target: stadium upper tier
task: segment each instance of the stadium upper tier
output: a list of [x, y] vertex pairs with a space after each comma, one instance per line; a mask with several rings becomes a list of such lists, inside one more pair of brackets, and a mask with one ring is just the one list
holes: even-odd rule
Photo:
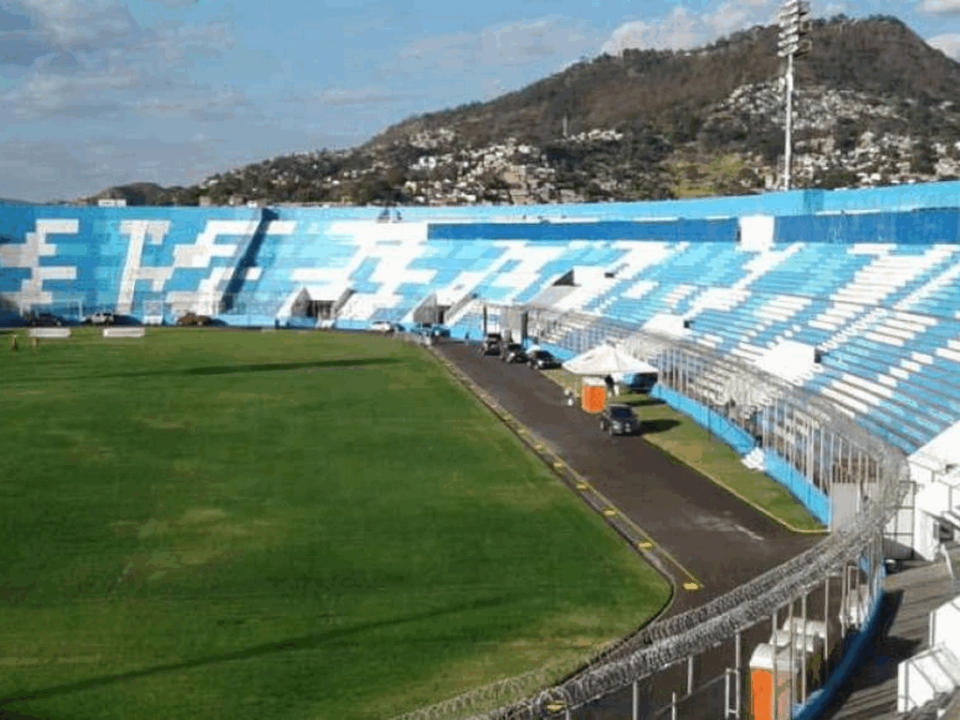
[[908, 452], [916, 450], [960, 419], [960, 293], [956, 279], [960, 274], [960, 182], [867, 191], [802, 191], [752, 197], [651, 203], [503, 208], [407, 208], [383, 214], [378, 208], [111, 208], [15, 206], [0, 207], [0, 296], [20, 309], [80, 315], [105, 310], [168, 324], [190, 309], [238, 325], [308, 324], [329, 316], [346, 326], [361, 327], [374, 320], [408, 321], [425, 301], [444, 309], [455, 333], [477, 332], [479, 319], [473, 300], [574, 311], [615, 319], [638, 329], [658, 317], [675, 318], [687, 339], [755, 363], [786, 340], [817, 348], [822, 359], [800, 381], [839, 404], [867, 428]]

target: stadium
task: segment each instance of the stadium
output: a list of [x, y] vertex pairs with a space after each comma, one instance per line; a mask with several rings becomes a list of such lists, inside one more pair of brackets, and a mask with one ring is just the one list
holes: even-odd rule
[[[658, 369], [651, 396], [693, 419], [790, 492], [829, 531], [795, 556], [717, 596], [691, 603], [606, 647], [560, 681], [519, 698], [510, 683], [495, 685], [410, 713], [406, 717], [640, 717], [695, 717], [819, 717], [869, 649], [879, 624], [887, 571], [906, 560], [938, 561], [960, 530], [960, 321], [957, 279], [960, 274], [960, 182], [865, 190], [801, 190], [747, 197], [570, 206], [404, 208], [401, 215], [374, 208], [182, 208], [5, 206], [0, 212], [0, 290], [4, 325], [21, 326], [31, 319], [54, 317], [65, 326], [28, 329], [57, 363], [48, 370], [71, 378], [70, 342], [92, 342], [97, 334], [68, 327], [100, 311], [126, 318], [131, 327], [104, 329], [104, 333], [163, 335], [170, 363], [207, 352], [193, 331], [164, 331], [190, 312], [228, 328], [257, 328], [300, 339], [300, 331], [330, 328], [347, 332], [305, 334], [354, 338], [374, 322], [443, 327], [411, 338], [454, 360], [457, 341], [477, 340], [490, 330], [508, 331], [565, 359], [599, 346], [613, 345]], [[955, 700], [954, 615], [945, 614], [930, 648], [902, 664], [901, 713]], [[31, 688], [5, 688], [3, 703], [29, 702]], [[22, 374], [10, 393], [39, 379]], [[314, 362], [305, 354], [290, 366]], [[402, 353], [427, 353], [406, 345]]]

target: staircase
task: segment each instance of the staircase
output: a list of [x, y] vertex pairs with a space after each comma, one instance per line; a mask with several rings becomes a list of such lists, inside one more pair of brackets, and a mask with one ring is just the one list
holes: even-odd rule
[[444, 324], [450, 327], [457, 324], [460, 319], [481, 303], [473, 292], [467, 292], [460, 299], [447, 309], [445, 313]]
[[848, 680], [834, 704], [823, 716], [824, 720], [895, 720], [903, 716], [898, 711], [898, 679], [896, 665], [925, 650], [928, 646], [930, 613], [954, 595], [954, 584], [941, 561], [933, 564], [908, 560], [907, 569], [888, 576], [885, 582], [886, 598], [883, 605], [882, 627], [883, 631], [871, 656]]

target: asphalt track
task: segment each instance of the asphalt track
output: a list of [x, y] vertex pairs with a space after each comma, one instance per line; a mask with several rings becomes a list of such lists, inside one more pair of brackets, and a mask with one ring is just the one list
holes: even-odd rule
[[[821, 541], [823, 535], [793, 533], [689, 467], [669, 457], [637, 436], [612, 438], [600, 431], [596, 417], [568, 404], [558, 386], [542, 374], [524, 365], [508, 365], [493, 357], [480, 357], [476, 346], [451, 342], [436, 344], [436, 349], [606, 498], [656, 545], [653, 552], [674, 562], [664, 565], [676, 588], [673, 601], [662, 617], [682, 613], [721, 595], [792, 558]], [[640, 717], [670, 717], [661, 713], [671, 690], [684, 687], [684, 669], [675, 667], [652, 679], [639, 700]], [[576, 711], [577, 720], [609, 720], [632, 717], [629, 687]], [[720, 685], [712, 683], [708, 692], [699, 694], [681, 713], [681, 717], [720, 717], [724, 700]], [[712, 678], [732, 664], [733, 649], [726, 642], [697, 659], [697, 677]], [[770, 630], [765, 621], [743, 633], [746, 649], [766, 640]], [[695, 591], [683, 587], [692, 577], [697, 581]], [[642, 433], [662, 432], [664, 427], [647, 427]]]
[[[823, 539], [821, 535], [795, 534], [744, 503], [688, 466], [682, 464], [637, 437], [610, 437], [600, 431], [596, 417], [566, 403], [559, 386], [526, 365], [509, 365], [493, 357], [480, 357], [475, 346], [447, 342], [436, 348], [495, 399], [521, 423], [533, 431], [587, 481], [597, 489], [699, 582], [700, 588], [692, 592], [682, 589], [688, 575], [676, 566], [669, 568], [679, 588], [669, 613], [674, 614], [711, 600], [797, 555]], [[664, 428], [651, 428], [644, 432], [656, 432]]]

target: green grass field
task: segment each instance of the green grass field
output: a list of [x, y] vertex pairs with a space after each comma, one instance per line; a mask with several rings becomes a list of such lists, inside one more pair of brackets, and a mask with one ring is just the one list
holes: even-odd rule
[[351, 334], [151, 329], [144, 340], [104, 340], [96, 331], [80, 330], [68, 341], [44, 341], [36, 353], [21, 341], [18, 353], [0, 335], [0, 395], [4, 412], [0, 443], [0, 710], [46, 718], [267, 718], [386, 718], [545, 664], [561, 675], [598, 646], [641, 625], [669, 601], [669, 588], [505, 429], [452, 381], [426, 352], [395, 340]]
[[[734, 450], [688, 418], [665, 404], [643, 395], [622, 395], [617, 400], [633, 405], [645, 428], [643, 435], [644, 440], [757, 506], [790, 528], [806, 532], [823, 530], [823, 527], [787, 489], [761, 472], [747, 468]], [[564, 369], [545, 371], [548, 376], [563, 387], [576, 387], [577, 378]]]

